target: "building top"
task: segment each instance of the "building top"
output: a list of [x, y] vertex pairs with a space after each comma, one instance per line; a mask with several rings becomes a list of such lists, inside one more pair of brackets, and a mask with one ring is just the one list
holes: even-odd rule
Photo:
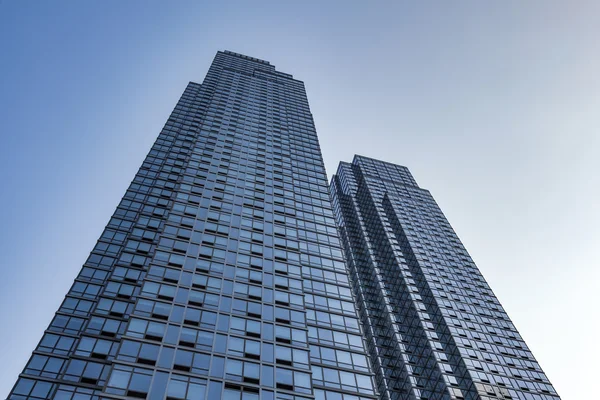
[[224, 50], [223, 53], [230, 55], [232, 55], [243, 58], [248, 60], [257, 62], [262, 63], [268, 65], [270, 65], [270, 62], [256, 58], [240, 54], [240, 53], [233, 52], [228, 50]]
[[268, 61], [248, 56], [238, 53], [227, 50], [222, 51], [218, 51], [217, 56], [220, 54], [224, 55], [233, 56], [252, 63], [257, 63], [249, 65], [253, 65], [248, 72], [256, 76], [260, 75], [262, 73], [267, 73], [277, 77], [293, 79], [298, 82], [302, 82], [295, 79], [292, 74], [281, 72], [276, 70], [275, 66], [271, 64]]
[[353, 159], [352, 163], [340, 162], [337, 172], [332, 179], [332, 184], [335, 179], [335, 175], [342, 176], [345, 169], [353, 170], [353, 167], [358, 168], [366, 176], [381, 180], [392, 182], [395, 185], [405, 185], [419, 187], [416, 181], [410, 172], [407, 167], [383, 161], [360, 155], [355, 155]]

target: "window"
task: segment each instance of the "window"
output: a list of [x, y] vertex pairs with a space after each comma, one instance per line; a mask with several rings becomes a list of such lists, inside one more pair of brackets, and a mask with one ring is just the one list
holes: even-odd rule
[[160, 346], [147, 343], [141, 343], [129, 340], [124, 340], [122, 343], [117, 356], [117, 359], [131, 362], [135, 362], [150, 365], [155, 365], [158, 358], [158, 354], [160, 349]]
[[293, 366], [301, 368], [309, 368], [308, 356], [308, 352], [304, 350], [287, 347], [279, 345], [275, 345], [275, 362], [278, 364]]
[[234, 294], [238, 297], [245, 297], [256, 300], [261, 300], [263, 296], [263, 290], [261, 286], [248, 285], [244, 283], [238, 282], [234, 282]]
[[76, 355], [95, 358], [100, 359], [107, 359], [109, 355], [114, 355], [113, 346], [117, 344], [112, 341], [106, 340], [87, 337], [82, 337], [77, 348], [75, 352]]
[[309, 337], [313, 340], [317, 340], [321, 343], [338, 347], [343, 347], [360, 351], [364, 350], [363, 346], [362, 337], [357, 335], [347, 334], [343, 332], [333, 331], [329, 329], [321, 328], [316, 328], [309, 325]]
[[74, 359], [71, 360], [64, 374], [63, 379], [69, 381], [85, 383], [94, 385], [103, 386], [105, 383], [106, 376], [110, 367], [109, 365]]
[[153, 340], [161, 341], [165, 334], [166, 324], [152, 321], [148, 321], [135, 318], [131, 318], [127, 333], [129, 336], [148, 339]]
[[190, 328], [182, 327], [181, 332], [179, 339], [178, 345], [203, 350], [212, 350], [213, 343], [214, 337], [214, 333], [206, 331], [198, 330]]
[[208, 328], [212, 329], [216, 326], [217, 314], [213, 312], [207, 311], [202, 311], [197, 309], [191, 308], [187, 308], [185, 312], [184, 323], [186, 324]]
[[305, 331], [298, 329], [280, 326], [275, 326], [275, 336], [277, 342], [294, 344], [295, 345], [305, 345], [307, 342], [306, 334]]
[[69, 293], [75, 296], [79, 296], [87, 298], [95, 299], [99, 292], [102, 286], [88, 283], [78, 282], [76, 281], [73, 285]]
[[245, 315], [256, 318], [260, 318], [263, 314], [263, 308], [266, 310], [270, 310], [270, 312], [264, 314], [266, 318], [270, 313], [270, 319], [272, 320], [273, 311], [271, 306], [267, 306], [260, 303], [251, 302], [237, 299], [233, 299], [232, 313], [237, 314]]
[[359, 326], [358, 319], [348, 316], [344, 316], [327, 312], [311, 310], [307, 308], [306, 317], [309, 322], [315, 323], [321, 326], [328, 326], [351, 331], [360, 332]]
[[230, 320], [230, 330], [235, 333], [252, 337], [259, 338], [261, 337], [261, 323], [258, 321], [248, 320], [243, 318], [233, 317]]
[[140, 278], [142, 271], [136, 269], [117, 266], [114, 270], [111, 277], [114, 279], [118, 279], [131, 282], [137, 282]]
[[129, 313], [132, 305], [126, 302], [114, 299], [100, 298], [97, 304], [95, 311], [96, 313], [114, 316], [119, 317], [123, 317], [124, 315]]
[[217, 295], [194, 290], [193, 289], [189, 291], [188, 300], [188, 304], [195, 306], [201, 307], [205, 307], [215, 309], [219, 309], [219, 296]]
[[175, 356], [173, 365], [173, 369], [176, 370], [195, 373], [195, 374], [208, 375], [210, 363], [210, 355], [199, 353], [179, 349], [175, 351]]
[[185, 256], [179, 254], [169, 253], [161, 251], [156, 251], [155, 254], [154, 260], [160, 262], [165, 262], [166, 264], [178, 267], [184, 266]]
[[314, 362], [332, 365], [363, 372], [369, 372], [368, 363], [366, 356], [362, 354], [359, 354], [346, 351], [313, 345], [311, 343], [310, 348], [310, 357], [312, 362]]
[[257, 359], [261, 359], [261, 342], [253, 340], [234, 337], [230, 337], [228, 341], [227, 348], [227, 353], [237, 356], [242, 357]]
[[108, 271], [98, 269], [89, 267], [83, 267], [79, 275], [82, 280], [90, 280], [88, 281], [103, 283], [108, 275]]
[[326, 390], [316, 389], [314, 392], [315, 396], [315, 400], [367, 400], [367, 397], [359, 397], [355, 395], [345, 394], [337, 392]]
[[109, 337], [115, 337], [118, 333], [122, 333], [122, 329], [121, 322], [119, 321], [101, 317], [93, 316], [90, 320], [86, 329], [86, 332], [97, 334]]
[[140, 398], [145, 399], [149, 390], [153, 371], [151, 370], [120, 365], [115, 365], [114, 367], [106, 389], [107, 393], [109, 393], [136, 398]]
[[356, 391], [367, 394], [373, 394], [373, 389], [371, 377], [366, 375], [357, 374], [349, 372], [315, 366], [313, 366], [312, 369], [314, 382], [317, 384], [350, 391]]
[[291, 307], [295, 307], [304, 309], [303, 295], [294, 294], [277, 290], [275, 292], [275, 304]]
[[107, 297], [116, 297], [126, 299], [130, 299], [133, 295], [136, 287], [128, 284], [110, 281], [106, 286], [103, 295]]
[[309, 374], [282, 368], [276, 368], [276, 387], [279, 389], [283, 389], [292, 391], [296, 391], [302, 393], [311, 393], [311, 379]]
[[31, 399], [37, 399], [44, 400], [50, 398], [53, 391], [56, 385], [49, 383], [50, 382], [39, 381], [23, 378], [19, 378], [16, 385], [12, 396], [8, 399], [19, 399], [19, 400], [24, 398]]
[[149, 277], [157, 278], [157, 280], [162, 280], [166, 282], [175, 283], [179, 281], [182, 271], [177, 269], [169, 268], [153, 265], [151, 265], [148, 274]]
[[25, 368], [24, 373], [34, 375], [50, 378], [57, 378], [60, 372], [66, 361], [65, 359], [34, 354]]
[[205, 398], [207, 380], [176, 375], [172, 375], [169, 381], [167, 391], [167, 400], [199, 400]]
[[55, 395], [54, 399], [59, 400], [95, 400], [94, 396], [95, 396], [93, 389], [86, 388], [82, 387], [78, 387], [70, 385], [59, 385]]
[[43, 337], [38, 346], [38, 349], [42, 351], [59, 355], [68, 355], [72, 348], [75, 341], [75, 339], [70, 337], [58, 335], [50, 333], [46, 333]]
[[76, 317], [72, 317], [61, 315], [56, 315], [50, 325], [49, 329], [53, 331], [66, 333], [73, 334], [79, 334], [85, 321], [84, 319]]
[[259, 364], [247, 361], [242, 361], [231, 359], [227, 359], [225, 369], [225, 378], [242, 382], [257, 384], [261, 383], [260, 382], [260, 366]]
[[306, 322], [305, 314], [304, 312], [296, 311], [284, 308], [279, 307], [275, 307], [275, 320], [277, 323], [286, 324], [302, 327], [304, 327]]
[[200, 274], [194, 274], [192, 277], [192, 288], [207, 289], [214, 292], [220, 292], [222, 284], [222, 279], [208, 276]]
[[240, 385], [226, 384], [224, 390], [222, 400], [258, 400], [262, 397], [259, 397], [259, 389], [252, 387], [245, 387]]
[[304, 297], [307, 305], [313, 307], [338, 312], [349, 315], [354, 316], [356, 315], [356, 311], [354, 303], [326, 297], [315, 295], [310, 294], [306, 294]]

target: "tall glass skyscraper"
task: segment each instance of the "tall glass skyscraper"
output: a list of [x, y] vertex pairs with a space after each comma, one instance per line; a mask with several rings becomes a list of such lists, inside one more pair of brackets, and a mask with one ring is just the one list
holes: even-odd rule
[[382, 399], [483, 399], [555, 400], [559, 397], [429, 192], [419, 187], [407, 168], [356, 155], [352, 163], [341, 163], [330, 187], [335, 212], [371, 361], [376, 374], [376, 387]]
[[230, 52], [218, 52], [202, 84], [189, 84], [24, 369], [8, 399], [96, 400], [101, 399], [202, 400], [207, 399], [364, 400], [377, 398], [329, 198], [327, 179], [303, 83], [264, 61]]
[[106, 400], [129, 399], [170, 400], [318, 400], [559, 399], [555, 392], [429, 193], [419, 188], [406, 168], [358, 156], [351, 165], [343, 162], [329, 187], [303, 83], [262, 60], [226, 51], [218, 52], [202, 84], [189, 84], [7, 398], [11, 400]]

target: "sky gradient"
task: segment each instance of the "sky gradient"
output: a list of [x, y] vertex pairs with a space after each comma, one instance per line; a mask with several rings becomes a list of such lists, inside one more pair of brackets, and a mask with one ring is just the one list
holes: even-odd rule
[[0, 399], [7, 395], [189, 80], [201, 83], [217, 50], [226, 49], [267, 60], [283, 71], [305, 82], [328, 173], [333, 174], [339, 161], [350, 161], [355, 153], [408, 166], [421, 187], [430, 190], [563, 400], [582, 399], [593, 393], [600, 350], [596, 344], [600, 322], [599, 272], [600, 214], [600, 112], [600, 1], [434, 1], [348, 2], [257, 2], [57, 1], [53, 2], [0, 0], [0, 109], [1, 123], [0, 170], [3, 186], [0, 202], [0, 248], [3, 263], [0, 296], [1, 330]]

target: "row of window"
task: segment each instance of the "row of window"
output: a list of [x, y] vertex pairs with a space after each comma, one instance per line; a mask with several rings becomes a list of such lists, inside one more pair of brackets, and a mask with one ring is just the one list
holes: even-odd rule
[[[119, 365], [115, 365], [107, 385], [106, 392], [119, 395], [138, 398], [145, 398], [151, 392], [153, 398], [163, 398], [165, 393], [169, 399], [189, 399], [197, 400], [204, 399], [208, 390], [209, 398], [222, 398], [220, 397], [211, 397], [207, 379], [195, 378], [182, 375], [158, 373], [151, 388], [153, 370]], [[231, 360], [220, 357], [213, 357], [209, 373], [211, 378], [226, 379], [245, 383], [256, 384], [260, 382], [261, 386], [287, 390], [311, 394], [311, 383], [310, 374], [298, 371], [289, 370], [284, 368], [275, 368], [246, 361]]]

